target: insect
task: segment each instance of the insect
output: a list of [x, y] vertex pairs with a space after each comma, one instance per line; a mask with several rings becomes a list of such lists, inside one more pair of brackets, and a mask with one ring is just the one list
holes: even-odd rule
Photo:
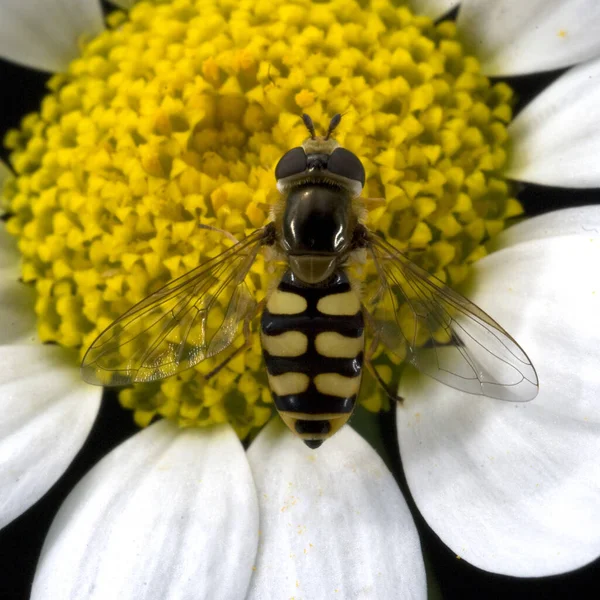
[[[261, 313], [260, 335], [270, 388], [276, 407], [285, 424], [311, 448], [316, 448], [343, 426], [353, 412], [365, 367], [371, 372], [390, 397], [401, 400], [383, 378], [372, 360], [379, 346], [398, 362], [404, 361], [445, 384], [468, 393], [521, 402], [536, 397], [539, 382], [531, 361], [513, 338], [486, 313], [414, 263], [381, 236], [365, 227], [365, 200], [360, 197], [365, 181], [365, 169], [357, 156], [340, 145], [332, 136], [342, 117], [335, 114], [324, 136], [317, 136], [310, 116], [301, 116], [310, 135], [302, 145], [286, 152], [276, 166], [275, 175], [280, 196], [269, 223], [239, 242], [141, 301], [103, 331], [89, 348], [82, 362], [82, 377], [91, 384], [118, 386], [167, 378], [227, 350], [242, 331], [246, 343], [230, 353], [207, 377], [211, 376], [251, 344], [251, 321]], [[248, 285], [249, 272], [259, 252], [266, 247], [284, 264], [284, 272], [266, 299], [257, 303]], [[359, 287], [350, 275], [353, 266], [362, 262], [372, 269]]]

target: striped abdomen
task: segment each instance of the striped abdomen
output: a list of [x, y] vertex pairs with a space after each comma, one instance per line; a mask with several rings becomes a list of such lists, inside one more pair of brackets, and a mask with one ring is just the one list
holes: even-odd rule
[[285, 423], [312, 448], [317, 448], [346, 422], [352, 413], [360, 387], [364, 345], [364, 323], [358, 296], [352, 289], [345, 273], [339, 270], [323, 285], [307, 286], [298, 280], [290, 270], [286, 272], [277, 288], [270, 297], [262, 317], [261, 338], [270, 386], [276, 407]]

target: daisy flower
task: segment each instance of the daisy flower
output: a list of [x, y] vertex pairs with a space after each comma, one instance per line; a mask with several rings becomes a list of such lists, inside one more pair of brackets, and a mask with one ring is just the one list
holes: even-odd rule
[[[2, 167], [4, 220], [0, 234], [1, 373], [0, 522], [5, 526], [31, 507], [61, 478], [90, 434], [101, 405], [101, 390], [80, 382], [78, 363], [85, 348], [118, 315], [163, 284], [221, 251], [230, 242], [197, 224], [224, 229], [239, 238], [264, 224], [277, 194], [272, 174], [275, 161], [307, 135], [298, 115], [306, 110], [319, 124], [338, 111], [346, 114], [337, 139], [365, 163], [365, 196], [386, 198], [386, 206], [371, 211], [368, 224], [404, 248], [427, 248], [418, 258], [424, 267], [463, 292], [505, 326], [526, 349], [538, 371], [542, 389], [534, 402], [517, 404], [470, 396], [406, 370], [399, 384], [404, 403], [395, 409], [398, 445], [408, 488], [420, 515], [455, 555], [484, 571], [520, 577], [540, 577], [575, 570], [600, 554], [600, 433], [598, 405], [600, 210], [596, 206], [557, 211], [506, 227], [523, 213], [516, 182], [575, 188], [600, 187], [598, 109], [600, 97], [600, 7], [590, 0], [464, 0], [455, 21], [439, 19], [460, 3], [446, 0], [416, 0], [408, 5], [387, 1], [188, 0], [121, 2], [104, 18], [97, 0], [4, 1], [0, 7], [0, 56], [19, 64], [53, 73], [40, 106], [4, 137], [9, 159]], [[199, 382], [216, 364], [210, 360], [172, 379], [120, 391], [119, 400], [143, 429], [105, 455], [69, 492], [46, 535], [33, 581], [32, 598], [425, 598], [425, 571], [418, 533], [406, 502], [388, 466], [358, 432], [347, 426], [315, 453], [302, 445], [274, 417], [257, 343], [204, 385]], [[570, 68], [513, 118], [514, 94], [501, 77]], [[266, 293], [269, 276], [262, 256], [250, 272], [257, 298]], [[383, 407], [380, 395], [363, 389], [362, 409], [375, 413]]]

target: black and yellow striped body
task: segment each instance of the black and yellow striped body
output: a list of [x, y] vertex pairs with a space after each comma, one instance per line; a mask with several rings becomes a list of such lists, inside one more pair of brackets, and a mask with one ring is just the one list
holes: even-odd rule
[[351, 287], [344, 270], [338, 270], [326, 281], [318, 285], [305, 285], [289, 269], [271, 296], [262, 315], [261, 338], [270, 386], [276, 407], [285, 423], [311, 448], [316, 448], [346, 423], [353, 410], [361, 383], [364, 347], [364, 322], [358, 295]]

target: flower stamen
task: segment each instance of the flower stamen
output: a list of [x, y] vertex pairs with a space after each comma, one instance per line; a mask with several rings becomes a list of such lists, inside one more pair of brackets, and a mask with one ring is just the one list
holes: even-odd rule
[[[53, 76], [39, 112], [28, 116], [5, 139], [17, 177], [5, 190], [11, 215], [6, 228], [18, 237], [23, 259], [22, 278], [36, 287], [39, 337], [65, 346], [85, 348], [113, 320], [145, 296], [231, 245], [227, 237], [197, 224], [225, 230], [238, 238], [263, 225], [277, 196], [272, 169], [281, 155], [307, 137], [300, 115], [308, 109], [317, 127], [326, 125], [333, 114], [346, 113], [335, 138], [362, 159], [367, 175], [365, 197], [386, 199], [386, 205], [369, 211], [369, 226], [385, 234], [401, 248], [425, 248], [416, 261], [441, 279], [455, 285], [466, 277], [470, 263], [486, 254], [483, 243], [522, 210], [501, 173], [506, 158], [507, 124], [511, 118], [512, 91], [505, 83], [492, 84], [479, 70], [477, 59], [464, 53], [452, 21], [435, 23], [387, 0], [363, 3], [334, 0], [323, 2], [271, 0], [248, 2], [177, 0], [173, 2], [138, 2], [128, 14], [118, 10], [108, 16], [108, 29], [87, 44], [65, 74]], [[140, 385], [120, 393], [121, 404], [134, 411], [137, 424], [146, 425], [158, 414], [175, 420], [182, 426], [201, 426], [230, 421], [242, 438], [267, 422], [272, 409], [257, 335], [252, 349], [234, 359], [206, 384], [202, 375], [212, 370], [219, 359], [210, 359], [191, 370], [161, 383]], [[271, 279], [262, 255], [251, 270], [252, 285], [260, 301]], [[383, 399], [371, 389], [364, 389], [363, 405], [379, 411]]]

